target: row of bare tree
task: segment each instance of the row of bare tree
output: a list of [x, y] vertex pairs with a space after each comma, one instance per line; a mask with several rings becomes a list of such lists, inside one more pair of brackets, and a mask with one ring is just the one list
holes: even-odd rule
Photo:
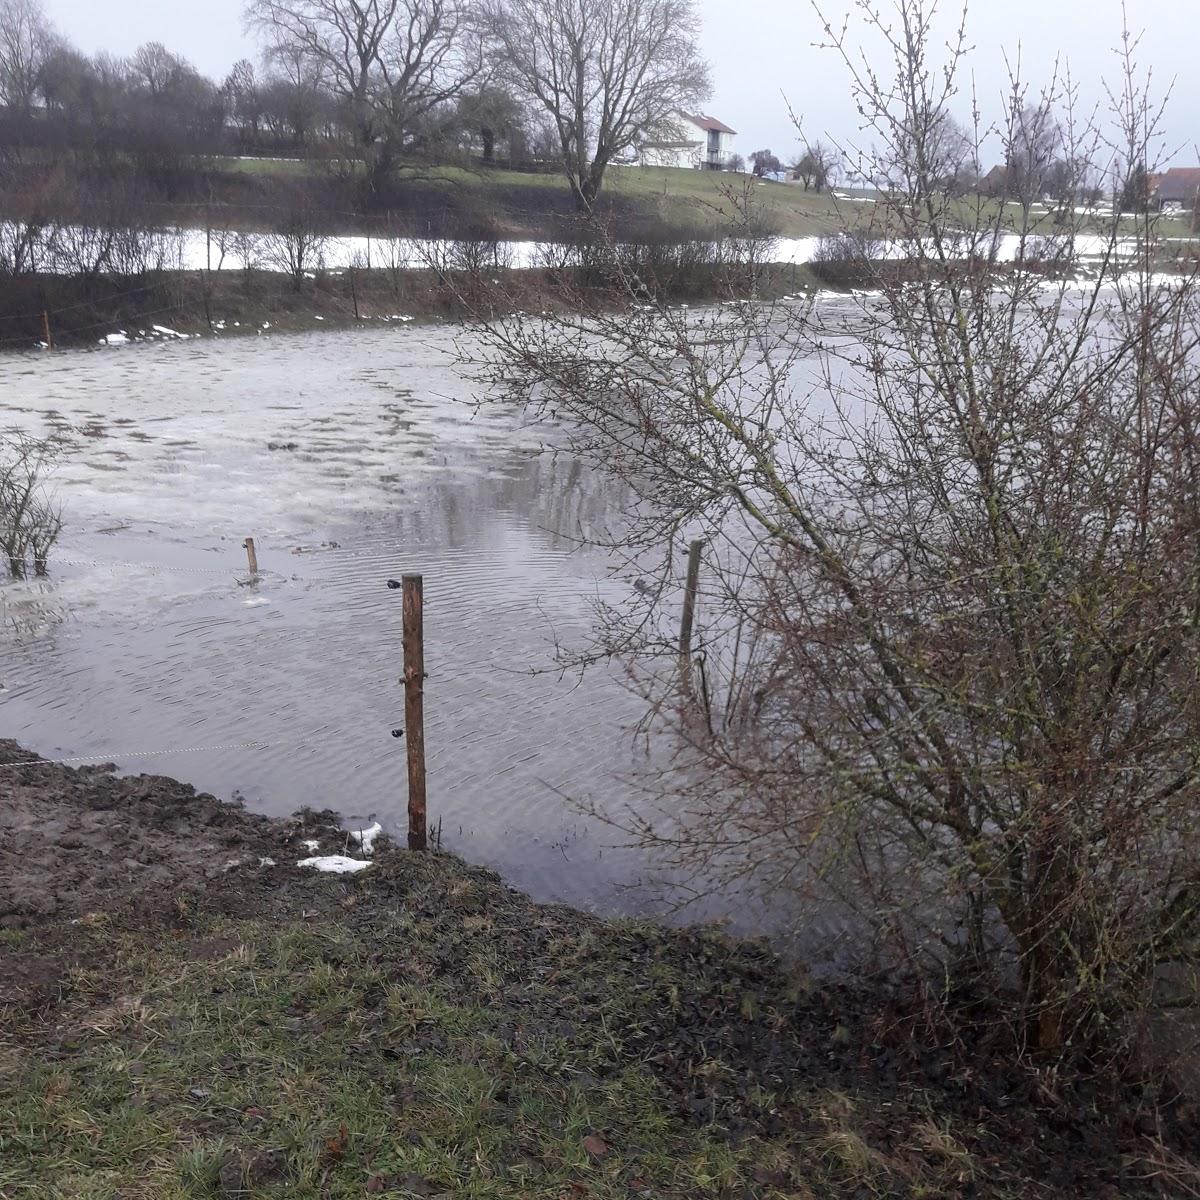
[[250, 0], [246, 19], [263, 37], [266, 76], [242, 60], [221, 84], [204, 79], [190, 64], [158, 43], [146, 43], [129, 60], [84, 57], [52, 29], [38, 0], [0, 0], [0, 100], [9, 155], [25, 142], [111, 163], [122, 154], [132, 154], [146, 176], [169, 188], [183, 156], [291, 146], [362, 177], [365, 196], [377, 196], [402, 162], [415, 158], [448, 159], [479, 146], [484, 160], [494, 160], [498, 143], [512, 160], [538, 157], [564, 168], [580, 207], [588, 207], [599, 193], [608, 164], [639, 141], [664, 131], [708, 94], [708, 72], [696, 49], [697, 23], [692, 0], [294, 0]]

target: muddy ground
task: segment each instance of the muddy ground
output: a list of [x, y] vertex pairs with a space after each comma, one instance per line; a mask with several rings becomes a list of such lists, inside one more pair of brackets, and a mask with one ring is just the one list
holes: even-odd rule
[[881, 987], [816, 984], [761, 943], [634, 922], [610, 922], [560, 906], [537, 906], [491, 873], [442, 854], [415, 855], [382, 846], [369, 870], [337, 878], [295, 866], [313, 838], [325, 854], [349, 848], [331, 813], [303, 813], [282, 822], [248, 813], [171, 779], [43, 764], [11, 742], [0, 741], [0, 1197], [313, 1197], [351, 1196], [864, 1198], [880, 1196], [1099, 1197], [1200, 1194], [1196, 1111], [1162, 1086], [1017, 1061], [1010, 1039], [982, 1010], [954, 1036], [925, 1023], [905, 996]]
[[289, 821], [272, 820], [218, 800], [172, 778], [149, 775], [118, 778], [111, 763], [72, 769], [41, 762], [10, 741], [0, 740], [0, 928], [20, 928], [49, 920], [64, 921], [95, 911], [157, 902], [166, 893], [180, 890], [202, 892], [214, 881], [234, 875], [242, 882], [256, 882], [270, 870], [262, 860], [293, 861], [308, 854], [301, 840], [320, 838], [329, 852], [346, 848], [333, 814], [302, 814]]

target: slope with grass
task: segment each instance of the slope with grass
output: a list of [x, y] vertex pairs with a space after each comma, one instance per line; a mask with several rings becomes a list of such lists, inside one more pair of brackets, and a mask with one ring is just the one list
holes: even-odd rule
[[[729, 229], [749, 192], [757, 219], [779, 236], [802, 237], [838, 231], [846, 226], [848, 208], [829, 193], [805, 192], [800, 186], [755, 180], [752, 176], [674, 168], [612, 167], [607, 174], [599, 205], [616, 223], [638, 231], [677, 236]], [[424, 213], [433, 221], [437, 214], [461, 214], [461, 218], [492, 216], [498, 234], [505, 237], [555, 238], [564, 236], [577, 221], [574, 203], [564, 176], [556, 172], [531, 173], [502, 169], [435, 166], [398, 172], [391, 196], [380, 202], [379, 208], [400, 218]], [[307, 163], [269, 159], [225, 159], [220, 163], [227, 176], [250, 176], [265, 195], [286, 192], [288, 184], [320, 171]]]
[[287, 823], [250, 815], [169, 780], [34, 763], [11, 742], [0, 745], [0, 1197], [340, 1200], [378, 1194], [400, 1197], [790, 1198], [1127, 1196], [1152, 1193], [1158, 1181], [1197, 1179], [1182, 1149], [1192, 1128], [1177, 1107], [1163, 1116], [1143, 1089], [1014, 1065], [1009, 1044], [984, 1015], [965, 1040], [948, 1039], [916, 1024], [898, 996], [876, 987], [818, 986], [763, 945], [538, 905], [453, 856], [382, 850], [368, 870], [337, 878], [294, 866], [314, 839], [322, 853], [348, 849], [330, 814], [303, 813]]

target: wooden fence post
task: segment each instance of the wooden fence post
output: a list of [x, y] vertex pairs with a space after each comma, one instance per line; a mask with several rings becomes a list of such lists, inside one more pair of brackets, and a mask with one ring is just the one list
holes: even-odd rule
[[702, 541], [696, 540], [690, 544], [679, 641], [679, 663], [682, 687], [689, 695], [692, 690], [691, 665], [691, 644], [698, 586], [698, 578]]
[[425, 851], [427, 842], [426, 773], [423, 716], [423, 690], [425, 677], [423, 649], [423, 580], [421, 575], [403, 575], [403, 646], [408, 779], [409, 788], [408, 801], [408, 847], [414, 851]]
[[254, 540], [252, 537], [247, 537], [244, 542], [244, 548], [246, 549], [249, 569], [252, 577], [257, 577], [258, 573], [258, 567], [256, 551]]
[[48, 312], [43, 309], [43, 318], [45, 341], [47, 351], [52, 351], [54, 348]]

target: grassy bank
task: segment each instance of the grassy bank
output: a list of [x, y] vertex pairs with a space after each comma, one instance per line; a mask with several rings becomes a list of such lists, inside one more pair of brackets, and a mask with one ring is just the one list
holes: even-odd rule
[[323, 853], [346, 848], [330, 814], [305, 813], [285, 823], [252, 816], [169, 780], [34, 764], [11, 742], [0, 745], [0, 993], [0, 1196], [99, 1200], [400, 1197], [784, 1198], [1125, 1196], [1156, 1193], [1197, 1178], [1182, 1152], [1190, 1127], [1145, 1089], [1018, 1065], [1002, 1032], [982, 1011], [966, 1037], [940, 1037], [898, 993], [872, 986], [819, 986], [759, 944], [534, 904], [493, 875], [449, 856], [384, 850], [360, 875], [331, 877], [292, 865], [314, 838]]
[[[607, 172], [599, 206], [621, 227], [638, 234], [650, 231], [660, 235], [726, 232], [734, 214], [733, 200], [749, 188], [762, 223], [780, 236], [801, 237], [838, 231], [846, 226], [847, 208], [863, 207], [839, 202], [830, 193], [805, 192], [802, 187], [755, 180], [750, 176], [676, 168], [613, 167]], [[419, 225], [421, 211], [437, 225], [440, 213], [453, 215], [461, 224], [476, 225], [490, 215], [494, 236], [525, 238], [559, 238], [571, 235], [578, 221], [572, 196], [562, 172], [527, 173], [503, 169], [438, 166], [399, 172], [391, 194], [380, 201], [381, 210], [391, 210], [398, 220], [406, 213]], [[264, 159], [228, 159], [221, 162], [231, 192], [239, 190], [234, 180], [249, 178], [266, 198], [314, 177], [312, 164]]]

